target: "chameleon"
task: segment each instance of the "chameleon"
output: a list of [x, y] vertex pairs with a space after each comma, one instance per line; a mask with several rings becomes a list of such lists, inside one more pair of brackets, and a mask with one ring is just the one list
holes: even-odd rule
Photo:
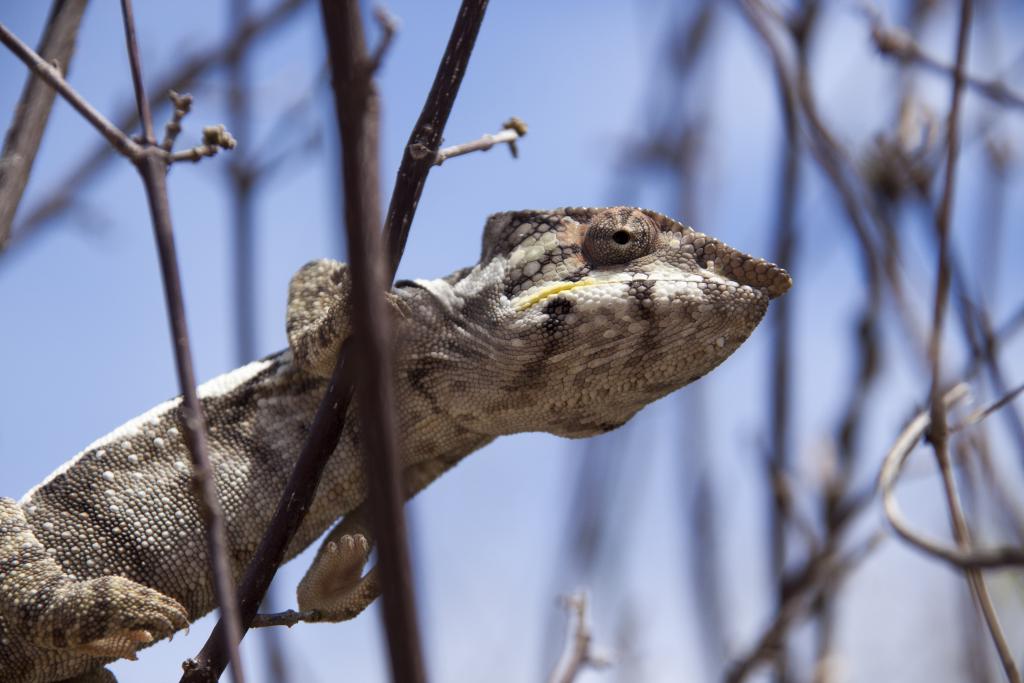
[[[404, 493], [410, 498], [467, 455], [499, 436], [532, 430], [580, 438], [616, 429], [647, 404], [707, 374], [749, 338], [772, 300], [791, 288], [791, 276], [781, 267], [748, 255], [655, 211], [628, 207], [510, 211], [487, 218], [480, 262], [443, 278], [398, 281], [387, 295], [387, 309], [393, 320], [395, 405]], [[190, 460], [184, 438], [180, 397], [157, 406], [96, 441], [17, 501], [0, 497], [0, 681], [114, 681], [104, 665], [169, 636], [215, 607], [200, 513], [190, 482]], [[253, 556], [303, 444], [341, 344], [351, 334], [350, 271], [344, 263], [320, 259], [303, 266], [290, 281], [286, 318], [288, 348], [208, 381], [197, 389], [208, 427], [211, 462], [227, 528], [229, 564], [237, 580]], [[286, 551], [289, 560], [330, 528], [297, 591], [298, 608], [324, 622], [353, 618], [381, 592], [375, 569], [365, 570], [374, 542], [366, 500], [367, 484], [357, 422], [351, 411], [308, 513]]]

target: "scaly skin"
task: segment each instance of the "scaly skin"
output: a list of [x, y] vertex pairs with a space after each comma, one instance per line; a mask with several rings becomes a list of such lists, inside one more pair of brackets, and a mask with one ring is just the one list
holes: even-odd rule
[[[543, 431], [580, 438], [617, 428], [646, 404], [706, 374], [732, 353], [754, 330], [772, 298], [788, 290], [791, 279], [783, 269], [751, 257], [654, 212], [618, 206], [610, 209], [573, 208], [496, 214], [487, 221], [481, 263], [440, 280], [400, 282], [389, 296], [396, 325], [396, 402], [405, 489], [410, 497], [466, 455], [498, 436], [522, 431]], [[46, 681], [105, 675], [102, 665], [176, 631], [214, 607], [200, 515], [189, 484], [189, 456], [181, 435], [180, 400], [174, 399], [133, 420], [88, 447], [18, 502], [0, 498], [0, 681]], [[211, 457], [228, 530], [230, 562], [237, 579], [253, 555], [302, 445], [338, 347], [349, 333], [347, 267], [323, 260], [306, 265], [291, 282], [287, 319], [290, 349], [214, 379], [199, 389], [209, 428]], [[373, 542], [362, 505], [366, 490], [355, 419], [349, 419], [309, 513], [287, 553], [293, 557], [341, 517], [345, 518], [327, 537], [298, 591], [299, 607], [329, 621], [353, 617], [378, 594], [375, 572], [360, 575]]]

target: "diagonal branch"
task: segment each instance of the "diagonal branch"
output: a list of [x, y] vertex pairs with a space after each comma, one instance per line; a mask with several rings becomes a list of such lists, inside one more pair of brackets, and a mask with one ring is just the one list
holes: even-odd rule
[[[176, 70], [159, 80], [152, 90], [154, 94], [150, 101], [152, 106], [170, 90], [185, 91], [204, 75], [230, 61], [233, 55], [248, 49], [253, 42], [267, 35], [272, 29], [282, 26], [286, 20], [296, 15], [307, 0], [279, 0], [279, 2], [264, 12], [240, 23], [229, 38], [209, 48], [184, 57]], [[27, 208], [28, 212], [12, 232], [7, 247], [14, 246], [35, 235], [40, 228], [76, 206], [75, 199], [91, 179], [95, 178], [114, 157], [106, 144], [100, 144], [54, 185], [57, 189], [47, 198]], [[134, 102], [125, 104], [113, 118], [115, 128], [122, 131], [131, 130], [138, 125], [138, 113]]]
[[957, 74], [953, 67], [926, 53], [911, 35], [901, 30], [884, 26], [880, 16], [874, 13], [870, 15], [872, 41], [881, 53], [892, 57], [896, 60], [905, 64], [915, 64], [945, 76], [955, 75], [962, 79], [963, 84], [997, 103], [1024, 109], [1024, 95], [1012, 89], [1005, 83], [999, 80], [982, 78], [966, 73], [961, 66]]
[[55, 90], [99, 132], [110, 144], [116, 150], [133, 161], [137, 160], [142, 153], [142, 147], [135, 142], [117, 126], [112, 123], [90, 104], [65, 81], [59, 69], [47, 62], [0, 23], [0, 41], [7, 47], [27, 66], [46, 83]]
[[428, 175], [434, 163], [444, 130], [465, 72], [489, 0], [463, 0], [445, 52], [424, 106], [406, 146], [396, 180], [384, 226], [384, 237], [389, 259], [388, 272], [391, 279], [396, 275], [399, 257], [404, 250], [413, 218]]
[[[10, 236], [11, 226], [30, 176], [34, 161], [54, 102], [55, 92], [40, 79], [29, 73], [10, 127], [5, 138], [0, 165], [0, 252]], [[86, 6], [86, 0], [54, 0], [38, 52], [45, 59], [66, 74], [74, 51], [79, 25]]]

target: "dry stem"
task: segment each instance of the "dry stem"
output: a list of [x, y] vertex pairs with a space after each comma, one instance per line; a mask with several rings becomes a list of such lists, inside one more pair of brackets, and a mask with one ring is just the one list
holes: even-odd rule
[[549, 683], [572, 683], [586, 667], [600, 669], [610, 666], [611, 662], [606, 658], [593, 652], [593, 637], [587, 615], [588, 600], [586, 594], [582, 591], [570, 596], [563, 597], [563, 604], [570, 614], [566, 642], [566, 649], [549, 679]]

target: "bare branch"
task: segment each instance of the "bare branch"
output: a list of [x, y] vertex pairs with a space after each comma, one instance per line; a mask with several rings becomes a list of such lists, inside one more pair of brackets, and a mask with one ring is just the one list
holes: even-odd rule
[[444, 130], [468, 63], [489, 0], [463, 0], [445, 52], [424, 106], [407, 143], [399, 169], [384, 225], [384, 238], [390, 260], [387, 271], [392, 279], [397, 271], [399, 257], [404, 250], [413, 217], [434, 159], [433, 151], [440, 146]]
[[842, 556], [833, 548], [824, 549], [809, 559], [803, 571], [800, 585], [789, 592], [771, 620], [747, 654], [736, 660], [724, 678], [725, 683], [740, 683], [753, 673], [761, 663], [773, 658], [792, 625], [812, 608], [813, 601], [823, 584], [835, 585], [850, 574], [878, 545], [883, 538], [880, 533], [872, 536], [862, 545]]
[[[234, 54], [245, 50], [256, 40], [267, 35], [273, 28], [281, 26], [287, 18], [294, 17], [307, 0], [280, 0], [277, 4], [260, 14], [240, 22], [226, 41], [219, 41], [212, 47], [184, 56], [175, 70], [158, 81], [152, 92], [151, 105], [171, 90], [183, 91], [191, 87], [200, 77], [230, 60]], [[80, 204], [75, 198], [112, 158], [110, 146], [100, 144], [56, 183], [56, 191], [47, 198], [28, 208], [28, 213], [12, 232], [8, 247], [19, 244], [36, 233], [38, 228]], [[139, 122], [135, 103], [125, 103], [113, 118], [116, 130], [125, 131], [133, 129]]]
[[223, 619], [227, 624], [225, 644], [230, 653], [233, 677], [236, 683], [244, 683], [244, 676], [236, 645], [238, 638], [238, 612], [227, 548], [227, 536], [212, 470], [209, 460], [204, 419], [197, 394], [179, 271], [176, 256], [166, 183], [167, 151], [156, 145], [153, 123], [144, 88], [132, 9], [131, 0], [121, 0], [126, 39], [135, 92], [144, 131], [143, 148], [135, 161], [144, 183], [157, 243], [180, 388], [183, 396], [181, 412], [183, 432], [193, 463], [192, 478], [201, 515], [206, 529], [208, 558], [214, 582], [214, 594]]
[[165, 125], [165, 136], [160, 146], [167, 152], [171, 152], [173, 148], [175, 140], [182, 130], [182, 120], [190, 112], [193, 101], [192, 95], [188, 94], [181, 95], [172, 89], [168, 94], [173, 106], [172, 119]]
[[1023, 384], [1006, 393], [1000, 398], [987, 406], [974, 411], [958, 423], [950, 428], [950, 432], [956, 432], [982, 421], [994, 412], [1002, 408], [1015, 399], [1024, 392], [1024, 384]]
[[172, 153], [167, 159], [168, 163], [183, 161], [197, 162], [203, 158], [215, 156], [221, 150], [230, 150], [236, 148], [237, 142], [230, 132], [222, 125], [218, 125], [203, 127], [203, 144], [189, 149]]
[[[49, 118], [55, 95], [55, 91], [33, 75], [29, 74], [4, 141], [3, 153], [0, 157], [0, 252], [10, 237], [11, 226], [27, 184], [36, 155]], [[87, 4], [86, 0], [54, 0], [38, 50], [40, 55], [64, 74], [68, 72], [70, 61], [74, 51], [80, 21]]]
[[370, 73], [376, 73], [380, 68], [384, 57], [390, 48], [392, 42], [398, 27], [398, 22], [397, 18], [381, 5], [374, 8], [373, 13], [374, 18], [382, 30], [382, 37], [369, 60], [368, 69]]
[[[945, 561], [960, 569], [967, 568], [993, 568], [1024, 565], [1024, 549], [1012, 547], [966, 550], [951, 548], [925, 537], [913, 530], [905, 519], [896, 499], [893, 489], [914, 447], [930, 426], [930, 411], [922, 411], [913, 418], [899, 435], [883, 461], [879, 477], [878, 485], [887, 519], [895, 531], [908, 542], [929, 554]], [[947, 410], [965, 398], [969, 393], [966, 385], [958, 384], [944, 394], [944, 403]]]
[[[383, 609], [394, 680], [412, 683], [426, 681], [417, 619], [406, 528], [394, 406], [391, 320], [384, 297], [391, 280], [385, 282], [380, 247], [379, 136], [379, 101], [373, 77], [378, 60], [368, 58], [358, 0], [323, 0], [321, 5], [331, 67], [335, 106], [342, 146], [346, 233], [352, 281], [353, 336], [351, 340], [355, 362], [361, 443], [368, 473], [370, 511], [379, 550], [379, 569], [383, 591]], [[382, 42], [385, 48], [393, 29]]]
[[[960, 140], [959, 120], [968, 42], [973, 4], [971, 0], [962, 0], [947, 136], [945, 179], [937, 218], [938, 250], [937, 278], [932, 329], [928, 348], [931, 373], [929, 436], [940, 468], [951, 519], [953, 534], [959, 550], [969, 552], [971, 544], [970, 533], [957, 492], [949, 449], [949, 433], [946, 413], [947, 409], [942, 390], [942, 334], [949, 295], [951, 270], [949, 252], [951, 212]], [[984, 579], [976, 567], [964, 568], [968, 583], [983, 615], [1009, 681], [1019, 683], [1021, 678], [1008, 646]]]
[[142, 147], [136, 143], [125, 133], [107, 119], [91, 105], [65, 81], [59, 69], [46, 61], [9, 31], [6, 26], [0, 23], [0, 41], [6, 46], [27, 66], [46, 83], [54, 89], [92, 125], [117, 151], [134, 161], [142, 155]]
[[586, 593], [579, 592], [571, 596], [563, 597], [563, 604], [569, 613], [569, 620], [565, 651], [549, 679], [549, 683], [572, 683], [585, 668], [601, 669], [611, 665], [610, 660], [592, 651], [593, 637], [587, 615], [588, 603]]
[[[871, 28], [871, 37], [876, 47], [882, 54], [890, 56], [903, 63], [917, 65], [946, 76], [953, 76], [955, 67], [944, 63], [932, 56], [928, 55], [908, 33], [899, 29], [884, 26], [880, 14], [874, 11], [868, 11]], [[997, 103], [1024, 109], [1024, 95], [1015, 91], [999, 79], [984, 79], [967, 73], [961, 68], [956, 75], [960, 77], [965, 85]]]
[[434, 164], [438, 166], [442, 165], [447, 159], [471, 153], [477, 151], [487, 151], [497, 144], [508, 143], [511, 154], [514, 158], [518, 157], [518, 151], [515, 142], [521, 137], [526, 135], [528, 128], [525, 122], [516, 117], [512, 117], [503, 124], [503, 130], [495, 134], [486, 134], [476, 140], [444, 148], [436, 153]]

